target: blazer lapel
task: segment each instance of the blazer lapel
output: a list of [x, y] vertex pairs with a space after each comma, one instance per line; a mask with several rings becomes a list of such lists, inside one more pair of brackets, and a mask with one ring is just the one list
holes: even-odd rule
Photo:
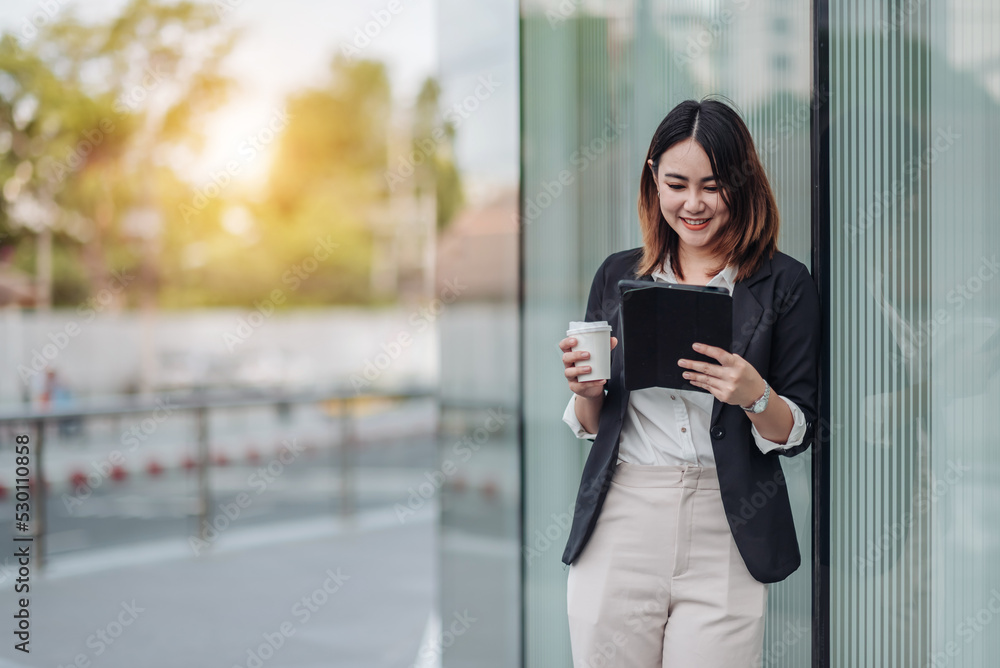
[[[771, 275], [771, 259], [765, 259], [758, 271], [743, 281], [736, 281], [733, 290], [732, 341], [731, 352], [745, 358], [745, 351], [756, 330], [764, 311], [763, 302], [768, 301], [764, 296], [766, 283], [762, 281]], [[718, 419], [724, 404], [716, 398], [713, 404], [712, 418], [710, 424], [714, 425]]]

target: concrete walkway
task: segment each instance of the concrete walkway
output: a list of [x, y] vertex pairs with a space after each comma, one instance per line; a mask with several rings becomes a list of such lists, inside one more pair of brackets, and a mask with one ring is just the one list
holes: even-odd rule
[[0, 649], [0, 668], [79, 666], [86, 668], [321, 668], [425, 668], [436, 664], [435, 655], [420, 646], [434, 646], [440, 624], [437, 620], [437, 507], [432, 502], [401, 525], [390, 506], [360, 512], [352, 523], [325, 517], [285, 522], [226, 532], [208, 555], [196, 559], [182, 539], [143, 543], [103, 551], [93, 550], [54, 559], [43, 575], [31, 574], [31, 654], [26, 656], [12, 649], [11, 619], [14, 603], [9, 580], [3, 586], [4, 641]]

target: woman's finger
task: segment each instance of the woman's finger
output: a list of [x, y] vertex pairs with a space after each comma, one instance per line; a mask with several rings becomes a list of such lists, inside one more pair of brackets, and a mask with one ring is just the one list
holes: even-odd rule
[[606, 379], [597, 379], [595, 380], [580, 381], [576, 380], [570, 380], [570, 387], [576, 386], [576, 388], [580, 389], [587, 388], [598, 385], [602, 385], [606, 383]]
[[711, 376], [706, 375], [692, 372], [688, 370], [685, 377], [690, 381], [694, 383], [695, 382], [705, 385], [709, 384], [716, 380], [716, 379]]
[[575, 352], [568, 352], [563, 354], [562, 357], [564, 364], [572, 364], [577, 361], [588, 359], [590, 356], [589, 352], [585, 351], [577, 351]]
[[699, 343], [693, 344], [693, 349], [697, 352], [716, 359], [721, 363], [725, 363], [732, 354], [722, 348]]
[[577, 344], [576, 338], [572, 337], [567, 337], [560, 341], [558, 345], [561, 350], [565, 352], [571, 351], [573, 347]]
[[701, 373], [708, 376], [717, 377], [722, 377], [725, 367], [715, 364], [693, 360], [685, 359], [680, 359], [678, 364], [689, 371]]
[[716, 385], [708, 378], [704, 376], [699, 376], [698, 378], [692, 379], [688, 379], [692, 384], [703, 389], [710, 391], [718, 389]]

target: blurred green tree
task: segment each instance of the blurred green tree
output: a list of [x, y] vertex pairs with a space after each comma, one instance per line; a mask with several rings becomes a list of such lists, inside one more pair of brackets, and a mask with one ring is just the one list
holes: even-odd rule
[[[14, 244], [16, 266], [33, 273], [40, 239], [52, 230], [54, 305], [73, 306], [109, 289], [131, 307], [140, 295], [165, 307], [254, 305], [280, 290], [283, 304], [372, 303], [374, 227], [389, 219], [390, 190], [386, 181], [393, 100], [384, 63], [334, 57], [326, 80], [289, 96], [284, 112], [288, 119], [271, 149], [270, 173], [263, 188], [239, 183], [209, 198], [174, 167], [198, 155], [205, 143], [206, 119], [228, 101], [236, 83], [223, 73], [223, 62], [241, 35], [211, 3], [132, 0], [115, 17], [99, 22], [82, 22], [68, 6], [28, 40], [11, 33], [0, 36], [0, 244]], [[437, 199], [437, 226], [443, 227], [462, 203], [461, 183], [450, 153], [455, 129], [441, 119], [436, 81], [427, 79], [417, 99], [411, 141], [435, 139], [434, 155], [406, 187]], [[140, 290], [122, 290], [122, 283], [135, 280]]]
[[338, 55], [331, 64], [330, 80], [324, 86], [293, 95], [286, 106], [292, 122], [281, 138], [272, 168], [269, 196], [273, 204], [288, 212], [314, 193], [333, 187], [362, 200], [384, 196], [377, 177], [386, 166], [387, 125], [391, 109], [390, 85], [384, 63], [367, 60], [350, 61]]
[[[385, 202], [387, 193], [380, 177], [386, 166], [388, 124], [392, 106], [390, 84], [384, 63], [368, 60], [350, 60], [338, 55], [331, 63], [329, 79], [320, 86], [293, 94], [286, 105], [290, 122], [277, 143], [265, 200], [250, 207], [263, 224], [264, 246], [271, 250], [267, 262], [272, 283], [287, 292], [288, 303], [369, 303], [372, 248], [371, 216]], [[325, 257], [304, 280], [294, 269], [314, 252]], [[323, 248], [332, 244], [336, 247], [327, 258]]]
[[[221, 73], [220, 64], [232, 47], [239, 32], [222, 25], [213, 6], [200, 3], [132, 0], [117, 17], [98, 23], [84, 23], [66, 6], [29, 41], [9, 33], [0, 37], [0, 147], [0, 179], [5, 189], [0, 205], [0, 233], [17, 243], [48, 228], [52, 230], [57, 264], [80, 262], [80, 267], [55, 266], [55, 304], [73, 305], [81, 294], [79, 286], [61, 284], [85, 274], [90, 293], [117, 286], [118, 277], [139, 266], [143, 258], [122, 223], [127, 210], [142, 206], [168, 210], [156, 193], [156, 163], [170, 147], [184, 146], [196, 151], [204, 140], [200, 130], [202, 116], [223, 103], [234, 82]], [[17, 264], [23, 269], [35, 271], [30, 246], [18, 243]], [[138, 230], [140, 234], [156, 234], [155, 230]], [[63, 252], [75, 247], [81, 252]]]
[[455, 136], [455, 126], [443, 117], [440, 106], [440, 86], [432, 76], [424, 81], [416, 101], [412, 137], [412, 147], [415, 152], [426, 155], [427, 159], [415, 166], [416, 192], [418, 196], [428, 194], [436, 198], [436, 222], [438, 231], [444, 229], [462, 207], [464, 200], [460, 175], [454, 161], [453, 147]]

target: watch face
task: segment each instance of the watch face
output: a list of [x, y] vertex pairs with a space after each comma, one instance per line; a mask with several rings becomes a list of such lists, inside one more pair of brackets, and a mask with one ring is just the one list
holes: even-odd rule
[[769, 397], [770, 392], [770, 388], [767, 387], [765, 393], [755, 404], [755, 412], [762, 412], [765, 410]]
[[760, 413], [764, 411], [766, 407], [770, 392], [770, 386], [765, 382], [765, 391], [763, 395], [753, 404], [753, 411], [756, 415], [756, 413]]

